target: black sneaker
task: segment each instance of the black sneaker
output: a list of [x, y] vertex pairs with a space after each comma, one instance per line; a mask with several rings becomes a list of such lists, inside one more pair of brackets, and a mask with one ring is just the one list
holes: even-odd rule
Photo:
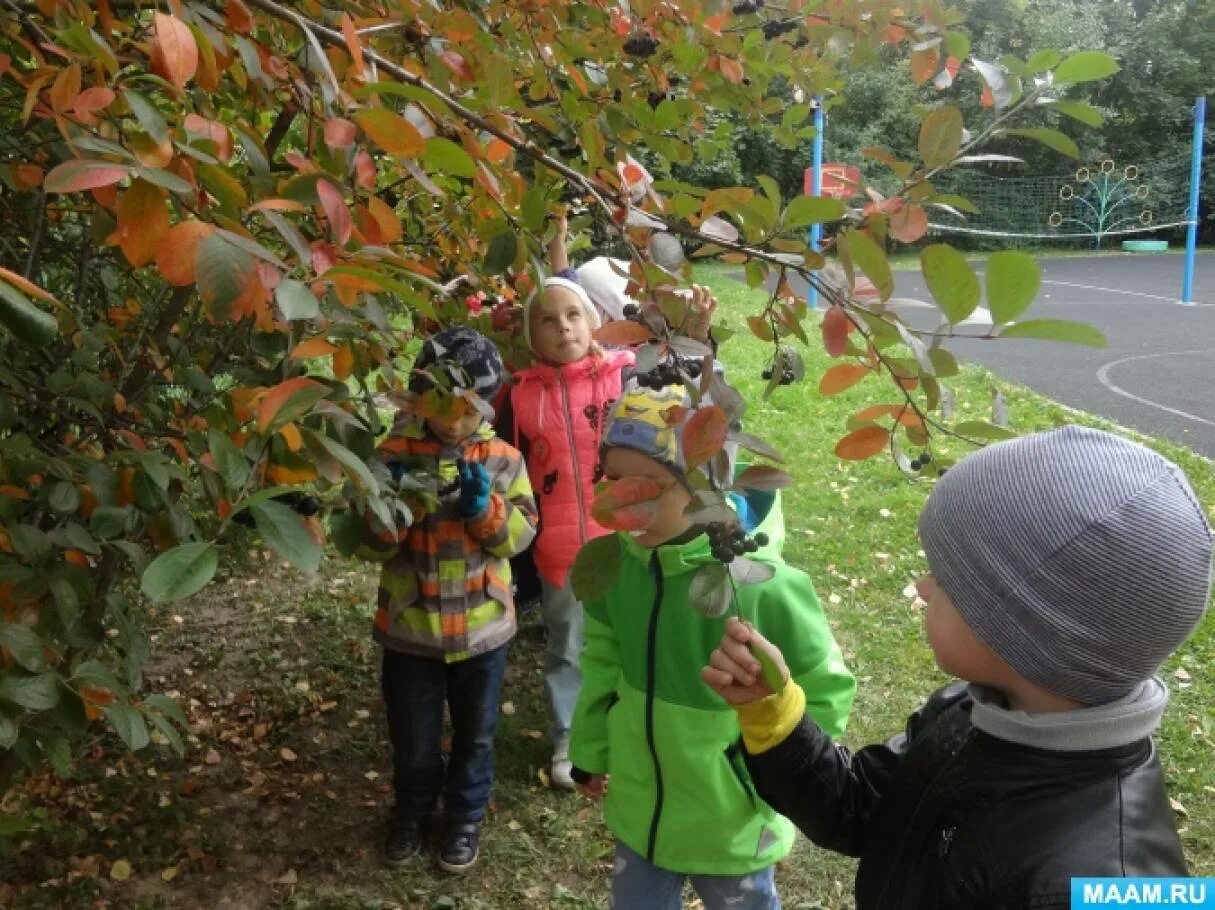
[[440, 868], [450, 873], [460, 874], [464, 872], [474, 865], [478, 857], [479, 825], [474, 822], [450, 823], [445, 833], [439, 860]]
[[402, 866], [420, 852], [428, 836], [429, 830], [428, 820], [410, 816], [394, 817], [390, 821], [388, 834], [385, 842], [384, 855], [386, 865], [393, 867]]

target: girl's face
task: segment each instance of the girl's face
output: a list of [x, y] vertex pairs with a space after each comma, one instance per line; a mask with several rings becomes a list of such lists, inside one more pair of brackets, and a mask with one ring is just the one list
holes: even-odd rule
[[559, 287], [548, 287], [533, 305], [530, 323], [532, 347], [541, 359], [551, 364], [562, 365], [580, 360], [588, 354], [592, 341], [592, 331], [582, 304], [572, 291]]

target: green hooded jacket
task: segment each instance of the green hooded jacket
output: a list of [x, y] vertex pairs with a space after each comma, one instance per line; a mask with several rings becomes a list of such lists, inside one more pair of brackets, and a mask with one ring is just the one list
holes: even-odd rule
[[[757, 796], [742, 758], [739, 727], [734, 710], [701, 680], [699, 673], [724, 633], [724, 619], [706, 620], [688, 605], [688, 591], [697, 568], [713, 561], [706, 534], [685, 543], [645, 549], [624, 534], [615, 534], [621, 550], [620, 571], [604, 595], [585, 600], [585, 642], [580, 661], [583, 683], [571, 730], [571, 763], [587, 773], [611, 775], [604, 809], [607, 826], [626, 845], [662, 869], [688, 874], [742, 875], [768, 867], [788, 854], [794, 839], [794, 826]], [[779, 554], [784, 532], [777, 495], [750, 493], [748, 503], [764, 517], [755, 530], [767, 533], [770, 542], [752, 557], [775, 568], [775, 576], [764, 583], [738, 587], [739, 614], [780, 647], [794, 679], [804, 688], [809, 714], [834, 740], [842, 733], [855, 691], [855, 680], [846, 667], [808, 575], [784, 563]]]

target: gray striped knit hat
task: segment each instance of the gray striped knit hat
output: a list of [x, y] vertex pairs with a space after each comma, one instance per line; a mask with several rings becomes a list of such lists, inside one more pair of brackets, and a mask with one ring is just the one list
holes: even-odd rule
[[1211, 593], [1212, 531], [1197, 497], [1177, 465], [1148, 449], [1105, 432], [1070, 426], [989, 446], [952, 466], [936, 486], [919, 519], [919, 532], [931, 571], [970, 628], [1021, 676], [1049, 691], [1093, 706], [1119, 699], [1156, 672], [1165, 659], [1187, 638], [1204, 614]]

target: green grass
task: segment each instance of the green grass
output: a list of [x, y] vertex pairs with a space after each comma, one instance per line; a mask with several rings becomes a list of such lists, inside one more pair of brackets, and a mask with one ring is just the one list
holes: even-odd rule
[[[366, 567], [331, 557], [313, 578], [286, 570], [250, 539], [223, 579], [190, 601], [148, 611], [156, 665], [150, 672], [154, 687], [180, 693], [189, 710], [193, 733], [185, 761], [154, 751], [131, 757], [106, 740], [77, 764], [70, 782], [40, 776], [6, 799], [5, 811], [38, 808], [42, 828], [0, 852], [0, 908], [10, 897], [18, 908], [85, 907], [103, 901], [120, 908], [209, 908], [222, 905], [320, 910], [591, 908], [605, 906], [611, 846], [596, 805], [543, 787], [548, 755], [541, 684], [542, 636], [536, 616], [526, 618], [511, 651], [498, 744], [498, 780], [481, 863], [466, 877], [454, 880], [421, 861], [397, 873], [382, 870], [378, 858], [390, 769], [377, 688], [378, 652], [368, 639], [375, 578]], [[733, 267], [708, 266], [699, 273], [718, 292], [723, 320], [741, 331], [721, 348], [731, 378], [751, 402], [746, 425], [785, 453], [797, 483], [785, 493], [786, 559], [810, 572], [860, 686], [845, 742], [855, 747], [889, 736], [943, 677], [934, 667], [908, 587], [925, 569], [914, 526], [930, 484], [904, 479], [887, 459], [842, 463], [831, 452], [849, 414], [872, 402], [893, 400], [873, 377], [834, 399], [819, 396], [816, 379], [830, 364], [815, 342], [805, 351], [809, 381], [780, 389], [763, 402], [761, 373], [770, 349], [747, 333], [742, 319], [762, 304], [761, 296], [733, 279]], [[1165, 669], [1174, 694], [1159, 738], [1171, 794], [1189, 815], [1178, 819], [1195, 875], [1215, 875], [1215, 765], [1212, 761], [1215, 685], [1206, 675], [1215, 655], [1210, 619]], [[850, 908], [854, 864], [801, 842], [777, 874], [784, 904], [793, 910]], [[1012, 424], [1022, 431], [1073, 422], [1104, 425], [972, 367], [951, 383], [962, 415], [985, 416], [993, 385], [1005, 394]], [[1215, 501], [1213, 464], [1176, 445], [1147, 441], [1183, 465], [1209, 512]], [[125, 857], [135, 870], [128, 882], [110, 880], [112, 863]], [[937, 456], [963, 454], [959, 447], [941, 444]]]

